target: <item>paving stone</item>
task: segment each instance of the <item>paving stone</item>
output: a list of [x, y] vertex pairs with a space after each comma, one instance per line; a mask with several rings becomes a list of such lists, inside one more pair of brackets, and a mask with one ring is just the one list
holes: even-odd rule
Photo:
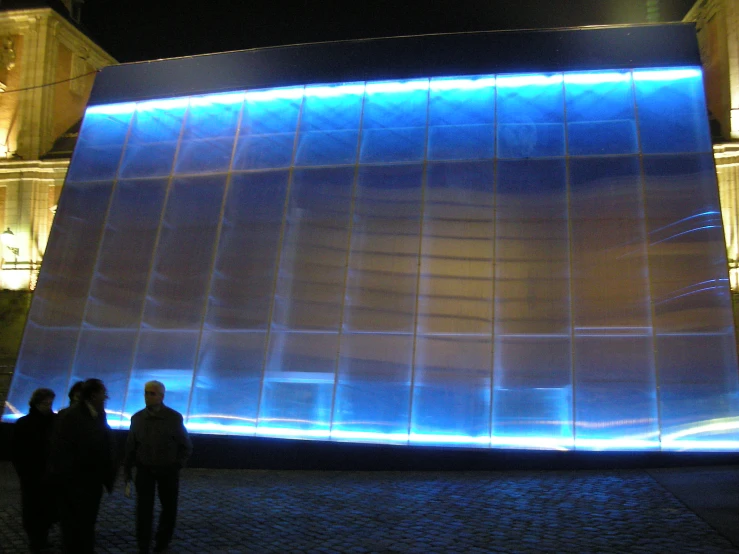
[[[370, 472], [217, 470], [187, 469], [182, 474], [179, 516], [171, 553], [283, 553], [312, 554], [520, 552], [668, 552], [739, 553], [735, 546], [660, 485], [646, 471], [468, 472]], [[137, 552], [134, 535], [134, 502], [117, 491], [102, 501], [97, 530], [98, 553], [125, 554]], [[14, 475], [5, 462], [0, 463], [0, 489], [5, 493], [0, 500], [0, 551], [10, 553], [27, 551], [20, 521], [19, 493]], [[59, 530], [54, 528], [49, 539], [57, 546], [60, 541]]]

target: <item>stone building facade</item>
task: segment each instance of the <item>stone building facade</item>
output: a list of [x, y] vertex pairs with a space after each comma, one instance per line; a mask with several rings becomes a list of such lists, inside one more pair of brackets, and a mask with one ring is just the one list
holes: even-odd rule
[[0, 289], [33, 290], [36, 275], [44, 253], [56, 205], [68, 166], [77, 127], [82, 117], [97, 70], [117, 62], [91, 39], [79, 26], [79, 2], [75, 0], [10, 0], [0, 4], [0, 231], [3, 241], [1, 258]]
[[715, 155], [732, 290], [739, 290], [739, 0], [699, 0], [685, 16], [684, 21], [695, 22], [703, 67], [707, 105], [711, 121]]

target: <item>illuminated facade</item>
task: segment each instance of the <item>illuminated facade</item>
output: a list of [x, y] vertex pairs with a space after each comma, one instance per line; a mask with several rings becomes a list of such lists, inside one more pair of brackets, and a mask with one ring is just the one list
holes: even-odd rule
[[43, 0], [11, 0], [0, 5], [0, 234], [4, 240], [0, 248], [0, 289], [26, 290], [33, 288], [46, 246], [55, 210], [69, 163], [70, 152], [54, 152], [55, 142], [66, 134], [83, 116], [95, 76], [95, 70], [117, 62], [77, 27], [80, 1], [51, 2], [45, 8]]
[[[61, 392], [74, 380], [97, 376], [109, 386], [109, 423], [127, 428], [130, 415], [142, 407], [143, 382], [154, 378], [166, 383], [168, 403], [185, 414], [191, 431], [311, 439], [512, 448], [666, 450], [732, 450], [739, 446], [739, 382], [725, 251], [701, 71], [692, 25], [432, 36], [275, 48], [107, 68], [96, 82], [64, 188], [25, 333], [4, 419], [12, 422], [34, 388], [45, 385]], [[516, 52], [512, 59], [490, 59], [489, 52]]]
[[703, 0], [695, 4], [685, 17], [685, 21], [696, 23], [701, 60], [704, 72], [707, 107], [713, 119], [713, 137], [723, 220], [730, 273], [731, 287], [734, 291], [739, 290], [739, 197], [737, 193], [739, 182], [737, 171], [739, 164], [739, 147], [735, 142], [739, 137], [739, 0]]

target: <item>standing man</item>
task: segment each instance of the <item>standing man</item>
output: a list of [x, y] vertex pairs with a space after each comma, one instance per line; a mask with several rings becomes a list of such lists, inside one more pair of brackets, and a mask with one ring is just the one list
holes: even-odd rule
[[87, 379], [81, 387], [81, 401], [69, 409], [56, 427], [52, 441], [51, 465], [53, 475], [58, 486], [60, 519], [65, 553], [88, 554], [94, 552], [95, 528], [103, 487], [112, 492], [115, 475], [114, 441], [105, 412], [105, 404], [108, 397], [105, 385], [98, 379]]
[[133, 415], [127, 440], [124, 471], [127, 483], [132, 479], [132, 468], [136, 466], [136, 529], [138, 546], [141, 553], [148, 553], [151, 541], [155, 489], [157, 489], [161, 505], [161, 511], [156, 536], [154, 552], [165, 552], [172, 538], [176, 521], [180, 471], [192, 452], [192, 445], [180, 413], [164, 405], [165, 385], [158, 381], [146, 382], [144, 393], [146, 408]]
[[19, 477], [21, 489], [22, 522], [29, 540], [29, 548], [31, 552], [39, 552], [47, 546], [49, 530], [55, 520], [55, 506], [56, 496], [48, 473], [49, 451], [55, 416], [52, 407], [55, 394], [51, 389], [41, 388], [34, 391], [29, 402], [30, 409], [28, 414], [17, 421], [14, 427], [12, 447], [12, 463]]
[[69, 404], [66, 408], [62, 408], [58, 413], [59, 418], [64, 417], [69, 409], [80, 402], [81, 396], [81, 392], [84, 381], [76, 381], [72, 386], [69, 391], [68, 395], [69, 399]]

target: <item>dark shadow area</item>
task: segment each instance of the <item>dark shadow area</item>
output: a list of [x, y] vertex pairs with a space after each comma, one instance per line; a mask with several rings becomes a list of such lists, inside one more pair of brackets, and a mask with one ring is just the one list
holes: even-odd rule
[[724, 466], [708, 467], [703, 467], [650, 469], [648, 473], [661, 485], [676, 497], [685, 505], [739, 548], [739, 513], [737, 509], [737, 499], [739, 499], [739, 481], [736, 468]]

